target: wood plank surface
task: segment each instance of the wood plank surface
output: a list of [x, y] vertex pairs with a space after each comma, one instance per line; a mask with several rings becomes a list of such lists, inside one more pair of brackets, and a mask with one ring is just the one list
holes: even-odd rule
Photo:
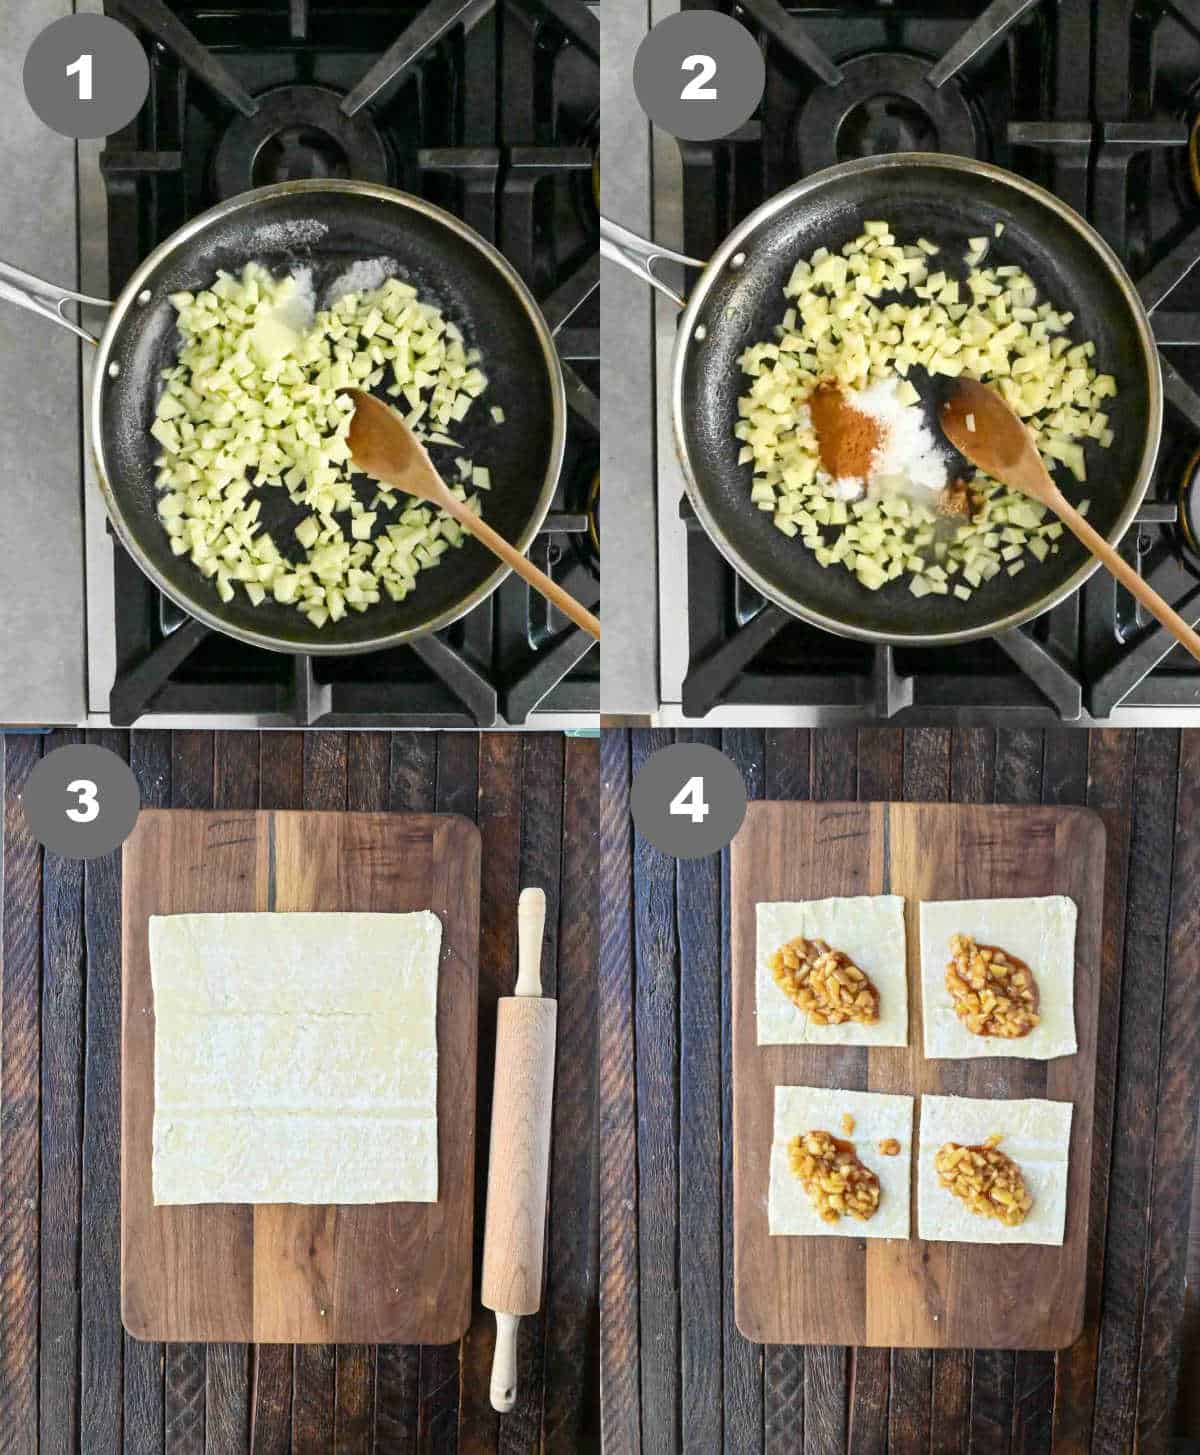
[[[470, 1319], [474, 1144], [475, 1017], [478, 931], [479, 839], [474, 826], [455, 816], [264, 812], [144, 812], [125, 847], [123, 913], [124, 983], [122, 1111], [122, 1308], [127, 1329], [142, 1338], [312, 1343], [395, 1342], [445, 1343], [460, 1338]], [[433, 1204], [385, 1204], [359, 1207], [241, 1206], [153, 1207], [151, 1188], [154, 1020], [146, 925], [150, 914], [252, 910], [412, 910], [431, 908], [444, 922], [438, 997], [439, 1094], [439, 1200]]]
[[[1083, 1321], [1105, 835], [1100, 820], [1085, 810], [923, 804], [762, 802], [751, 805], [731, 853], [734, 1064], [735, 1303], [739, 1329], [756, 1342], [900, 1347], [1059, 1348], [1074, 1342]], [[806, 1239], [768, 1234], [766, 1201], [776, 1086], [791, 1084], [894, 1093], [1043, 1098], [1073, 1102], [1067, 1227], [1062, 1248], [1039, 1245], [982, 1246], [919, 1240], [915, 1218], [910, 1240]], [[1079, 1052], [1047, 1061], [1010, 1058], [929, 1061], [923, 1056], [918, 915], [922, 899], [1016, 897], [1067, 894], [1079, 905], [1074, 1002]], [[906, 1048], [756, 1045], [756, 903], [886, 893], [906, 896], [910, 1034]], [[864, 1359], [857, 1376], [873, 1376], [872, 1362]]]

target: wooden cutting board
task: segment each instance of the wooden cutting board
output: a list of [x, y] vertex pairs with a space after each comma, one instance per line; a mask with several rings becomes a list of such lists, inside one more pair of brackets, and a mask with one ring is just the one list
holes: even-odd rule
[[[759, 802], [751, 805], [731, 852], [735, 1317], [740, 1331], [754, 1342], [846, 1345], [1050, 1349], [1072, 1344], [1083, 1327], [1105, 848], [1104, 824], [1091, 811], [1071, 808], [893, 804]], [[766, 1210], [775, 1087], [779, 1083], [898, 1093], [1003, 1098], [1041, 1097], [1073, 1102], [1065, 1240], [1062, 1247], [923, 1242], [916, 1235], [916, 1170], [912, 1179], [912, 1237], [908, 1242], [769, 1235]], [[919, 958], [919, 900], [1039, 896], [1067, 894], [1078, 904], [1075, 986], [1077, 1054], [1048, 1061], [999, 1058], [928, 1061], [924, 1059]], [[756, 903], [884, 893], [906, 895], [910, 1043], [904, 1048], [757, 1046], [755, 1017]], [[914, 1106], [914, 1152], [920, 1113]]]
[[[227, 811], [143, 811], [123, 851], [123, 928], [121, 1217], [123, 1322], [136, 1337], [165, 1341], [444, 1343], [457, 1340], [469, 1326], [471, 1301], [480, 871], [480, 838], [473, 823], [451, 815]], [[217, 1205], [156, 1207], [151, 1202], [154, 1018], [146, 923], [152, 914], [248, 911], [419, 911], [435, 911], [444, 925], [437, 1009], [439, 1189], [438, 1203], [357, 1206]]]

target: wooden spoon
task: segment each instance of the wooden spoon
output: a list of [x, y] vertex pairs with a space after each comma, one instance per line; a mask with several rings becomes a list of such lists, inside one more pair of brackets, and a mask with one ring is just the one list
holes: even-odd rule
[[453, 495], [438, 474], [425, 448], [398, 414], [381, 401], [363, 391], [352, 389], [346, 391], [356, 402], [347, 441], [355, 464], [370, 476], [402, 492], [443, 509], [577, 625], [600, 640], [600, 620]]
[[1200, 661], [1200, 636], [1070, 504], [1055, 485], [1026, 426], [999, 393], [976, 380], [960, 379], [954, 393], [942, 407], [941, 424], [946, 437], [971, 463], [997, 481], [1047, 506], [1172, 635]]

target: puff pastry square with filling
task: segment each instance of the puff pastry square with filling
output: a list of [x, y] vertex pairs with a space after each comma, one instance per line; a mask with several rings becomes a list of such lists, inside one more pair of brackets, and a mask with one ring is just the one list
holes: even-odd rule
[[[1074, 991], [1076, 904], [1066, 896], [921, 902], [920, 908], [920, 945], [924, 1050], [928, 1059], [997, 1056], [1048, 1059], [1077, 1052], [1074, 1016]], [[1031, 969], [1038, 988], [1040, 1023], [1024, 1036], [1010, 1039], [972, 1033], [958, 1017], [944, 976], [951, 957], [950, 942], [955, 934], [969, 935], [978, 945], [992, 945], [1025, 962]]]
[[[771, 1153], [768, 1204], [769, 1233], [775, 1235], [838, 1236], [903, 1239], [909, 1236], [913, 1097], [802, 1086], [775, 1087], [774, 1130]], [[865, 1220], [850, 1216], [829, 1224], [821, 1218], [799, 1178], [791, 1170], [788, 1148], [793, 1137], [811, 1130], [825, 1130], [838, 1139], [853, 1142], [857, 1159], [880, 1179], [880, 1202], [873, 1216]], [[878, 1142], [890, 1138], [899, 1142], [899, 1153], [891, 1156], [879, 1153]], [[843, 1131], [842, 1117], [847, 1114], [854, 1119], [853, 1132]]]
[[[1064, 1238], [1072, 1103], [1039, 1099], [997, 1100], [926, 1095], [921, 1098], [918, 1161], [918, 1236], [927, 1241], [1061, 1245]], [[946, 1142], [978, 1146], [997, 1133], [1001, 1138], [997, 1148], [1017, 1164], [1034, 1203], [1021, 1224], [1011, 1228], [992, 1217], [972, 1212], [959, 1197], [940, 1183], [934, 1163], [939, 1148]]]
[[[757, 903], [756, 1006], [757, 1043], [761, 1045], [799, 1043], [847, 1045], [905, 1046], [908, 1036], [906, 949], [903, 896], [887, 895]], [[847, 1021], [837, 1025], [817, 1025], [778, 987], [768, 962], [777, 949], [797, 937], [824, 940], [832, 949], [842, 951], [870, 978], [879, 993], [879, 1019], [870, 1023]]]

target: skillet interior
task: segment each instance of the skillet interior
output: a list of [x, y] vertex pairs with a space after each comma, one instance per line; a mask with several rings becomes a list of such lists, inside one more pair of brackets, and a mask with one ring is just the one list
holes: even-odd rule
[[[394, 258], [395, 271], [462, 329], [468, 345], [481, 348], [490, 388], [464, 421], [450, 432], [462, 449], [432, 446], [431, 455], [455, 479], [454, 457], [461, 453], [490, 468], [493, 487], [483, 500], [487, 520], [506, 538], [525, 547], [541, 523], [554, 492], [562, 435], [555, 430], [553, 378], [537, 330], [514, 291], [485, 254], [436, 218], [397, 203], [397, 197], [319, 187], [241, 198], [249, 204], [203, 228], [155, 266], [143, 284], [152, 294], [146, 305], [131, 303], [100, 362], [117, 361], [120, 371], [116, 379], [105, 377], [100, 401], [101, 443], [117, 526], [133, 540], [164, 588], [180, 605], [236, 635], [267, 634], [279, 650], [328, 651], [368, 650], [445, 624], [498, 583], [507, 569], [474, 540], [446, 553], [437, 567], [421, 573], [416, 588], [398, 605], [385, 597], [378, 605], [317, 630], [295, 609], [267, 601], [255, 609], [240, 591], [227, 605], [187, 559], [174, 557], [155, 513], [154, 463], [159, 446], [148, 434], [160, 388], [159, 372], [175, 361], [179, 341], [169, 293], [209, 285], [219, 269], [238, 271], [251, 259], [280, 274], [311, 266], [320, 306], [324, 289], [358, 259]], [[282, 550], [295, 545], [291, 530], [305, 512], [292, 506], [283, 490], [263, 492], [262, 520]], [[505, 423], [497, 427], [490, 417], [492, 404], [504, 409]]]
[[1005, 225], [988, 261], [1020, 264], [1055, 306], [1074, 311], [1071, 338], [1095, 340], [1097, 366], [1117, 379], [1118, 397], [1105, 401], [1115, 438], [1110, 450], [1086, 446], [1088, 481], [1081, 487], [1062, 469], [1055, 477], [1070, 499], [1091, 498], [1090, 521], [1110, 539], [1136, 488], [1151, 421], [1151, 377], [1132, 309], [1101, 258], [1068, 222], [1033, 197], [984, 173], [944, 169], [916, 160], [863, 174], [829, 173], [812, 192], [764, 221], [744, 245], [745, 265], [721, 271], [689, 320], [707, 330], [702, 343], [690, 336], [679, 364], [683, 406], [680, 428], [694, 478], [692, 494], [699, 514], [738, 571], [786, 609], [835, 631], [913, 642], [990, 634], [1043, 608], [1090, 559], [1072, 537], [1064, 536], [1060, 553], [1040, 565], [1030, 558], [1019, 576], [998, 575], [964, 603], [950, 597], [913, 598], [904, 578], [871, 593], [842, 567], [823, 569], [797, 538], [788, 539], [749, 501], [752, 467], [737, 465], [737, 401], [747, 383], [737, 357], [752, 342], [770, 338], [786, 307], [782, 289], [796, 261], [823, 246], [839, 250], [870, 219], [886, 219], [901, 242], [925, 236], [942, 247], [936, 263], [961, 278], [968, 237], [992, 234], [996, 221]]

